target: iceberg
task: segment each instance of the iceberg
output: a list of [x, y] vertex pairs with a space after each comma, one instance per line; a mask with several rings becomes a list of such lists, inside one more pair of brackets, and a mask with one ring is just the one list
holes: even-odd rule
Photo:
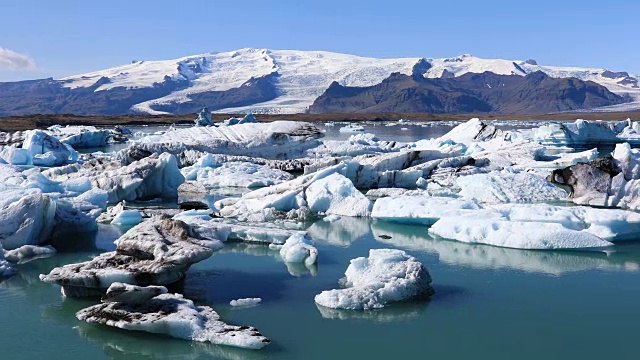
[[342, 175], [335, 173], [318, 180], [310, 184], [305, 191], [305, 196], [309, 209], [315, 213], [321, 213], [329, 215], [337, 215], [357, 217], [360, 216], [370, 216], [372, 205], [370, 200], [357, 190], [351, 181]]
[[253, 306], [257, 305], [262, 302], [262, 298], [241, 298], [243, 299], [230, 300], [230, 305], [234, 307], [244, 307]]
[[113, 134], [111, 130], [103, 129], [98, 129], [93, 126], [66, 126], [54, 125], [47, 129], [48, 134], [55, 137], [60, 140], [61, 143], [69, 145], [75, 149], [88, 148], [97, 148], [106, 146], [110, 138]]
[[303, 263], [307, 266], [311, 266], [317, 262], [318, 252], [316, 248], [309, 244], [308, 240], [302, 235], [296, 234], [289, 237], [279, 250], [280, 254], [283, 260], [288, 263]]
[[571, 188], [571, 193], [569, 197], [574, 203], [588, 205], [625, 208], [635, 210], [640, 209], [640, 159], [640, 150], [631, 148], [629, 143], [617, 144], [611, 157], [598, 159], [585, 163], [581, 163], [562, 169], [556, 170], [547, 178], [551, 182]]
[[485, 219], [479, 220], [471, 215], [466, 217], [452, 217], [442, 218], [429, 228], [429, 233], [439, 237], [469, 243], [478, 243], [511, 248], [526, 249], [554, 250], [561, 249], [594, 249], [607, 247], [613, 244], [587, 232], [569, 229], [558, 223], [527, 221], [517, 221], [513, 220], [507, 221], [499, 219]]
[[[293, 179], [292, 175], [284, 171], [270, 168], [269, 167], [248, 162], [226, 162], [221, 164], [217, 164], [206, 161], [203, 165], [197, 164], [193, 166], [180, 169], [187, 180], [195, 180], [207, 188], [222, 187], [237, 187], [254, 188], [270, 186], [289, 180]], [[207, 157], [213, 157], [209, 155], [204, 155]]]
[[136, 225], [143, 221], [142, 214], [137, 210], [132, 209], [130, 210], [123, 210], [118, 213], [113, 219], [110, 223], [115, 225], [128, 226]]
[[198, 115], [197, 119], [194, 121], [196, 126], [210, 126], [214, 125], [211, 113], [206, 106], [200, 112]]
[[5, 253], [4, 248], [3, 250], [2, 245], [0, 242], [0, 280], [4, 277], [9, 277], [13, 275], [17, 272], [16, 268], [11, 263], [6, 260], [4, 255]]
[[304, 157], [308, 149], [316, 147], [320, 144], [317, 139], [323, 136], [323, 132], [313, 124], [301, 122], [283, 121], [275, 121], [270, 123], [240, 124], [234, 126], [206, 127], [195, 127], [175, 129], [164, 134], [148, 135], [139, 140], [139, 144], [125, 151], [129, 152], [135, 151], [155, 153], [166, 152], [177, 154], [187, 150], [195, 150], [219, 154], [253, 156], [271, 159], [288, 159]]
[[61, 285], [66, 296], [76, 297], [101, 295], [112, 283], [119, 282], [142, 286], [170, 284], [180, 280], [191, 265], [207, 258], [213, 254], [214, 250], [220, 248], [221, 242], [217, 240], [195, 238], [189, 226], [182, 221], [159, 217], [153, 217], [137, 225], [128, 231], [116, 241], [116, 251], [101, 254], [89, 261], [55, 268], [47, 275], [40, 275], [40, 280]]
[[51, 246], [24, 245], [14, 250], [5, 250], [4, 253], [5, 259], [13, 263], [18, 263], [18, 264], [30, 261], [31, 260], [50, 256], [56, 253], [56, 249]]
[[[151, 288], [150, 289], [116, 283], [107, 290], [107, 295], [112, 292], [117, 292], [118, 296], [115, 302], [107, 302], [89, 307], [76, 312], [77, 319], [91, 323], [96, 323], [127, 330], [132, 330], [163, 334], [176, 338], [251, 349], [259, 349], [267, 345], [271, 341], [260, 334], [256, 328], [245, 326], [235, 326], [224, 323], [213, 309], [207, 306], [196, 306], [193, 302], [179, 294], [162, 293], [143, 302], [138, 301], [143, 293], [145, 298], [158, 292], [166, 292], [166, 289]], [[132, 298], [126, 297], [127, 293], [136, 293]]]
[[473, 201], [444, 197], [427, 196], [423, 195], [419, 196], [403, 196], [393, 196], [377, 199], [373, 207], [371, 217], [375, 219], [410, 224], [432, 225], [442, 217], [454, 217], [462, 215], [474, 213], [474, 211], [482, 208], [480, 205]]
[[362, 257], [351, 260], [350, 264], [345, 273], [345, 278], [340, 280], [340, 284], [343, 289], [325, 291], [315, 296], [315, 302], [319, 305], [330, 308], [338, 309], [363, 310], [382, 308], [393, 302], [423, 299], [430, 297], [434, 292], [431, 286], [431, 276], [425, 267], [413, 257], [400, 250], [386, 249], [371, 249], [368, 258]]
[[343, 133], [360, 132], [364, 132], [365, 130], [366, 129], [362, 126], [353, 124], [349, 124], [339, 129], [339, 132]]
[[[43, 243], [50, 237], [56, 222], [56, 202], [46, 195], [39, 193], [28, 194], [23, 197], [21, 192], [17, 201], [11, 201], [7, 206], [3, 206], [0, 210], [0, 242], [3, 248], [11, 250], [16, 249], [24, 245], [37, 245]], [[12, 195], [4, 192], [3, 195]]]
[[489, 204], [510, 203], [535, 203], [563, 199], [567, 197], [567, 192], [551, 184], [544, 178], [538, 175], [524, 172], [502, 171], [495, 171], [485, 174], [474, 174], [457, 178], [456, 184], [460, 189], [459, 195], [465, 199]]
[[104, 190], [108, 193], [108, 203], [117, 203], [123, 200], [131, 201], [139, 199], [141, 200], [158, 197], [167, 198], [174, 198], [178, 195], [177, 188], [185, 179], [178, 168], [176, 157], [170, 154], [164, 153], [151, 155], [126, 165], [119, 161], [100, 158], [95, 158], [81, 164], [73, 164], [46, 170], [42, 173], [50, 179], [64, 183], [81, 178], [89, 179], [92, 187]]
[[78, 158], [77, 152], [70, 146], [64, 144], [54, 137], [41, 130], [30, 130], [25, 133], [25, 138], [21, 148], [28, 151], [31, 164], [39, 166], [57, 166], [76, 162]]

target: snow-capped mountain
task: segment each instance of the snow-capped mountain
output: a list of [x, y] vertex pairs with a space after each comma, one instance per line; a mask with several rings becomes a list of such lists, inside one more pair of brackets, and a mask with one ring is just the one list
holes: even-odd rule
[[592, 81], [623, 97], [625, 102], [602, 110], [619, 110], [640, 109], [640, 76], [603, 69], [545, 66], [530, 60], [483, 59], [468, 55], [442, 59], [416, 58], [380, 59], [320, 51], [273, 50], [263, 49], [241, 49], [235, 51], [195, 55], [172, 60], [150, 61], [136, 61], [126, 65], [56, 80], [50, 79], [0, 84], [0, 114], [64, 112], [82, 114], [146, 113], [151, 114], [194, 112], [198, 107], [207, 106], [216, 112], [233, 113], [251, 112], [258, 113], [302, 113], [335, 82], [345, 87], [365, 87], [379, 84], [394, 73], [432, 78], [458, 77], [464, 74], [490, 72], [500, 75], [524, 76], [540, 71], [554, 78], [574, 77], [584, 81]]

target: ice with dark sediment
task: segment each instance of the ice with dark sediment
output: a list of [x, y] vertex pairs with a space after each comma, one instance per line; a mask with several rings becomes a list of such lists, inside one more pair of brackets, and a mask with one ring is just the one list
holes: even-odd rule
[[208, 258], [222, 244], [217, 240], [196, 238], [188, 225], [181, 221], [160, 217], [155, 217], [145, 221], [129, 230], [116, 241], [116, 251], [104, 253], [87, 262], [67, 265], [53, 269], [49, 274], [39, 276], [42, 281], [59, 284], [63, 287], [63, 293], [68, 296], [95, 296], [103, 293], [113, 282], [121, 282], [142, 286], [171, 284], [181, 279], [192, 264]]
[[252, 349], [260, 349], [270, 343], [269, 339], [265, 337], [254, 327], [230, 325], [220, 320], [220, 316], [210, 307], [196, 305], [190, 300], [179, 294], [168, 294], [166, 288], [157, 286], [145, 287], [136, 286], [116, 282], [109, 287], [102, 303], [81, 310], [76, 313], [77, 319], [91, 323], [101, 324], [127, 330], [143, 331], [151, 333], [162, 334], [181, 339]]
[[568, 186], [571, 190], [570, 199], [577, 204], [611, 207], [616, 207], [636, 210], [640, 210], [640, 154], [640, 150], [631, 148], [628, 143], [617, 144], [611, 157], [602, 158], [574, 165], [554, 171], [547, 179], [557, 184]]

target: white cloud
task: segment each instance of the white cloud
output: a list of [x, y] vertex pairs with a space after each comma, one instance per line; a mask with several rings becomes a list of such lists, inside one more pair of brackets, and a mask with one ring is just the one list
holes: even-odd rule
[[16, 52], [9, 49], [0, 47], [0, 70], [38, 70], [35, 62], [32, 58], [27, 55]]

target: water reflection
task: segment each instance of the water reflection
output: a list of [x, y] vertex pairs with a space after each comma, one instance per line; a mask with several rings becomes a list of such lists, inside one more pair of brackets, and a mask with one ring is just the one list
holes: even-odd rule
[[321, 220], [314, 223], [307, 229], [308, 235], [313, 240], [325, 242], [332, 245], [347, 247], [357, 240], [367, 235], [370, 230], [370, 220], [365, 218], [360, 218], [346, 217], [346, 216], [332, 222], [329, 222]]
[[284, 263], [290, 275], [297, 277], [300, 277], [309, 274], [312, 276], [317, 276], [318, 272], [317, 264], [313, 264], [308, 266], [302, 263], [291, 263], [283, 262], [281, 256], [280, 258], [279, 250], [270, 248], [267, 243], [261, 244], [237, 242], [227, 242], [224, 247], [216, 253], [221, 255], [226, 254], [241, 254], [253, 256], [266, 256], [273, 257], [276, 261]]
[[513, 249], [443, 240], [431, 238], [424, 227], [412, 226], [377, 221], [372, 223], [371, 229], [376, 241], [393, 246], [411, 250], [424, 251], [438, 255], [440, 261], [449, 265], [466, 266], [482, 269], [497, 269], [504, 268], [515, 269], [523, 271], [559, 275], [564, 273], [589, 270], [622, 271], [636, 272], [640, 270], [640, 244], [615, 245], [609, 253], [585, 251], [542, 251]]
[[216, 358], [233, 360], [250, 359], [267, 359], [269, 356], [263, 352], [216, 345], [208, 343], [192, 342], [139, 332], [100, 327], [85, 323], [81, 323], [75, 328], [80, 336], [102, 347], [105, 355], [112, 359], [155, 359], [160, 358], [193, 359]]
[[363, 320], [384, 323], [407, 321], [415, 319], [422, 315], [426, 309], [429, 303], [425, 302], [418, 302], [396, 303], [381, 309], [365, 310], [354, 310], [334, 309], [315, 304], [323, 318], [337, 320]]

